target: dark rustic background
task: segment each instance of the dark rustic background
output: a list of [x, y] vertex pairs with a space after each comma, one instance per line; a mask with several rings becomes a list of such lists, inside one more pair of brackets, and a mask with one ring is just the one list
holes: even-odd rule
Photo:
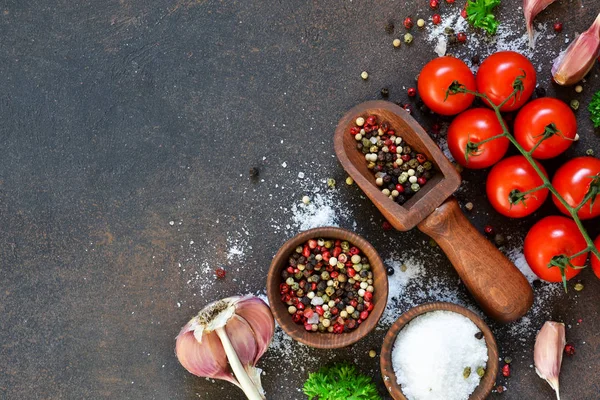
[[[354, 212], [358, 230], [387, 257], [389, 250], [423, 247], [422, 257], [434, 273], [453, 281], [458, 279], [448, 263], [419, 231], [382, 233], [380, 213], [354, 188], [342, 184], [346, 176], [334, 157], [331, 138], [338, 118], [354, 104], [379, 97], [381, 87], [389, 87], [391, 100], [408, 101], [405, 92], [424, 63], [434, 57], [433, 46], [415, 29], [415, 43], [395, 51], [390, 42], [402, 32], [401, 21], [406, 15], [430, 17], [427, 1], [265, 1], [135, 0], [78, 1], [1, 0], [0, 8], [0, 399], [241, 399], [242, 393], [232, 385], [193, 377], [181, 368], [174, 355], [174, 338], [181, 326], [204, 304], [227, 295], [262, 291], [269, 263], [281, 243], [294, 233], [289, 209], [308, 190], [295, 180], [299, 170], [325, 190], [322, 180], [331, 176], [341, 183], [336, 195]], [[587, 269], [577, 278], [586, 288], [553, 297], [534, 318], [530, 332], [521, 338], [520, 331], [492, 324], [502, 354], [513, 357], [513, 378], [497, 380], [509, 390], [491, 397], [513, 399], [553, 399], [552, 391], [530, 368], [534, 333], [547, 316], [572, 325], [567, 337], [577, 348], [576, 355], [565, 360], [561, 380], [563, 400], [600, 400], [600, 284]], [[534, 54], [540, 85], [565, 100], [579, 99], [583, 107], [578, 112], [581, 139], [563, 157], [545, 164], [550, 171], [566, 158], [600, 146], [585, 109], [593, 92], [600, 89], [597, 65], [577, 97], [572, 88], [558, 90], [550, 81], [550, 61], [574, 34], [587, 28], [600, 10], [598, 1], [560, 0], [537, 18], [546, 26], [546, 36]], [[291, 346], [289, 352], [268, 353], [262, 362], [264, 386], [271, 399], [302, 399], [299, 389], [310, 371], [331, 359], [353, 359], [362, 371], [373, 376], [385, 395], [376, 360], [367, 357], [367, 350], [379, 347], [386, 330], [379, 330], [352, 348], [331, 353]], [[495, 214], [484, 197], [485, 172], [464, 172], [465, 185], [457, 196], [476, 205], [470, 217], [479, 229], [489, 223], [516, 243], [539, 216], [555, 211], [550, 204], [532, 217], [515, 223]], [[502, 0], [501, 21], [524, 33], [519, 0]], [[245, 254], [232, 261], [226, 257], [232, 235], [245, 237]], [[220, 282], [204, 270], [225, 265], [229, 276]], [[479, 48], [449, 49], [466, 58], [490, 48], [485, 43]], [[384, 33], [384, 22], [394, 18], [397, 26], [394, 36]], [[261, 177], [256, 183], [247, 178], [250, 166], [259, 166]], [[553, 38], [552, 22], [562, 20], [565, 34]], [[419, 110], [414, 115], [426, 127], [435, 120]], [[359, 79], [362, 70], [370, 71], [369, 81]], [[590, 229], [598, 234], [598, 221], [589, 222]]]

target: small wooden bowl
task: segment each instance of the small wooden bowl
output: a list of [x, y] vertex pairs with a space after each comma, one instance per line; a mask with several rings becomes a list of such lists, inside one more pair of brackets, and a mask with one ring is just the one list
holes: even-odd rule
[[[353, 344], [367, 335], [377, 324], [386, 306], [388, 293], [388, 283], [386, 269], [376, 250], [363, 237], [344, 229], [333, 227], [321, 227], [302, 232], [289, 240], [280, 248], [271, 263], [267, 279], [267, 294], [271, 309], [275, 319], [285, 332], [295, 340], [312, 347], [327, 349], [340, 348]], [[291, 316], [287, 310], [288, 306], [281, 302], [279, 288], [282, 281], [281, 276], [282, 269], [288, 267], [288, 259], [298, 246], [313, 238], [338, 239], [349, 242], [360, 249], [368, 258], [370, 263], [374, 282], [373, 303], [374, 307], [369, 316], [362, 324], [352, 331], [340, 334], [313, 332], [306, 331], [303, 325], [299, 325], [293, 322]]]
[[461, 306], [452, 303], [442, 302], [434, 302], [415, 307], [402, 314], [398, 320], [392, 325], [385, 336], [380, 355], [380, 361], [381, 371], [384, 383], [392, 397], [396, 400], [408, 400], [401, 391], [401, 387], [398, 383], [392, 362], [392, 352], [398, 333], [414, 318], [425, 313], [439, 310], [456, 312], [470, 319], [480, 330], [484, 335], [488, 352], [488, 359], [486, 367], [486, 371], [479, 384], [472, 394], [470, 395], [469, 400], [485, 400], [494, 386], [498, 369], [498, 352], [495, 339], [490, 329], [481, 318], [471, 311]]

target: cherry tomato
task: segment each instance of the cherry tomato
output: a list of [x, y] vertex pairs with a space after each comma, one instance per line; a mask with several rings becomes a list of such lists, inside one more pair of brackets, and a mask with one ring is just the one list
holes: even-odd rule
[[546, 130], [554, 128], [559, 132], [546, 139], [536, 148], [532, 155], [538, 159], [546, 159], [555, 157], [564, 152], [573, 143], [577, 130], [577, 124], [575, 115], [569, 106], [563, 102], [554, 98], [544, 97], [532, 101], [523, 107], [516, 116], [514, 124], [514, 135], [519, 144], [524, 147], [526, 151], [530, 151], [542, 138]]
[[[592, 254], [591, 259], [591, 265], [592, 269], [596, 276], [600, 279], [600, 259], [596, 256]], [[594, 242], [596, 249], [600, 250], [600, 235], [599, 235]]]
[[474, 91], [476, 87], [473, 74], [467, 65], [462, 61], [453, 57], [446, 56], [436, 58], [425, 65], [419, 74], [418, 83], [418, 91], [425, 105], [435, 112], [442, 115], [454, 115], [463, 111], [469, 107], [474, 99], [474, 95], [462, 93], [447, 96], [447, 92], [450, 86], [454, 81], [458, 81], [468, 89]]
[[[587, 244], [573, 220], [562, 216], [549, 216], [540, 220], [530, 229], [525, 238], [524, 245], [524, 253], [526, 261], [532, 270], [540, 279], [551, 282], [558, 282], [562, 281], [562, 277], [560, 268], [554, 267], [548, 268], [549, 263], [554, 256], [562, 255], [570, 256], [586, 248]], [[586, 253], [571, 260], [572, 265], [577, 266], [583, 266], [587, 259], [588, 254]], [[566, 279], [568, 280], [580, 273], [582, 269], [575, 269], [568, 266], [565, 270]]]
[[504, 137], [496, 139], [478, 146], [468, 156], [468, 162], [465, 156], [468, 143], [481, 141], [497, 135], [503, 132], [501, 125], [498, 120], [495, 113], [491, 110], [486, 108], [475, 108], [466, 111], [458, 115], [449, 126], [447, 139], [449, 149], [455, 160], [460, 164], [466, 167], [474, 169], [486, 168], [496, 163], [503, 157], [507, 150], [510, 143], [508, 139]]
[[[552, 180], [552, 184], [558, 192], [567, 202], [571, 207], [575, 207], [581, 203], [589, 189], [592, 181], [592, 176], [598, 176], [600, 180], [600, 159], [587, 156], [574, 158], [568, 161], [557, 170]], [[578, 211], [579, 218], [583, 220], [600, 216], [600, 193], [591, 207], [590, 206], [591, 199]], [[562, 213], [569, 215], [563, 204], [559, 202], [555, 195], [552, 199], [554, 203]]]
[[477, 73], [476, 81], [478, 91], [487, 95], [493, 104], [498, 105], [513, 93], [513, 82], [519, 76], [526, 75], [522, 78], [523, 90], [512, 99], [507, 101], [501, 108], [502, 112], [513, 111], [519, 108], [525, 104], [532, 94], [536, 85], [536, 74], [535, 69], [531, 62], [524, 56], [514, 51], [501, 51], [491, 55], [483, 61]]
[[[520, 218], [529, 215], [538, 209], [545, 201], [549, 193], [548, 189], [541, 189], [525, 196], [525, 204], [521, 201], [515, 204], [511, 205], [510, 198], [512, 192], [516, 190], [520, 192], [525, 192], [540, 186], [544, 183], [534, 169], [523, 156], [518, 155], [509, 157], [501, 161], [492, 168], [487, 178], [486, 189], [488, 199], [495, 210], [503, 215], [514, 218]], [[536, 163], [543, 173], [548, 176], [543, 166], [536, 161]]]

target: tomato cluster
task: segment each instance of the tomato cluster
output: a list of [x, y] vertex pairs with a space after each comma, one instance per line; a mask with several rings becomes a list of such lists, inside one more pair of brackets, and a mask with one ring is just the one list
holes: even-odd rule
[[[432, 111], [445, 116], [457, 115], [449, 126], [447, 138], [449, 150], [457, 162], [466, 168], [481, 169], [492, 167], [488, 175], [486, 185], [487, 196], [494, 209], [506, 217], [519, 218], [532, 214], [547, 200], [549, 192], [539, 174], [548, 175], [540, 160], [551, 159], [565, 152], [576, 139], [577, 123], [575, 115], [569, 106], [556, 98], [544, 97], [528, 102], [536, 87], [536, 71], [531, 62], [521, 54], [510, 51], [500, 51], [484, 60], [475, 76], [464, 62], [453, 57], [440, 57], [426, 64], [418, 78], [419, 93], [423, 101]], [[525, 257], [532, 270], [542, 279], [553, 282], [569, 279], [578, 274], [587, 260], [588, 254], [584, 253], [565, 262], [557, 259], [559, 255], [569, 257], [586, 250], [587, 244], [576, 223], [570, 218], [559, 216], [548, 216], [537, 222], [526, 235], [524, 246]], [[558, 169], [552, 179], [552, 185], [570, 207], [576, 207], [585, 202], [576, 212], [581, 220], [600, 217], [600, 198], [595, 201], [589, 196], [590, 186], [600, 180], [600, 159], [588, 156], [571, 159]], [[512, 134], [517, 143], [535, 159], [536, 168], [522, 155], [504, 158], [510, 142], [506, 136], [500, 136], [508, 126], [491, 107], [491, 103], [499, 108], [499, 112], [516, 112]], [[474, 92], [482, 93], [484, 107], [470, 108], [475, 98]], [[552, 200], [560, 212], [570, 217], [566, 207], [553, 195]], [[592, 268], [600, 279], [600, 259], [592, 255]], [[600, 236], [595, 241], [596, 247], [600, 246]], [[560, 267], [548, 268], [558, 263]]]

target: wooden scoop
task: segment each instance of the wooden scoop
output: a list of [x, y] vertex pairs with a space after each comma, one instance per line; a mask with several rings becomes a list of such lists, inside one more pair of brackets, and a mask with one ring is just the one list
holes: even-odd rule
[[[493, 318], [502, 322], [510, 322], [522, 317], [531, 307], [533, 300], [532, 289], [523, 274], [489, 241], [480, 234], [463, 214], [456, 199], [452, 195], [461, 183], [460, 175], [420, 125], [404, 110], [389, 101], [369, 101], [356, 106], [346, 113], [339, 122], [334, 137], [335, 152], [343, 167], [391, 224], [398, 230], [406, 231], [416, 226], [422, 231], [434, 239], [447, 255], [465, 285], [484, 311]], [[375, 175], [368, 169], [364, 154], [356, 149], [356, 140], [349, 132], [357, 117], [375, 115], [380, 122], [387, 121], [407, 145], [426, 156], [434, 165], [437, 171], [436, 175], [402, 206], [385, 196], [375, 184]]]

